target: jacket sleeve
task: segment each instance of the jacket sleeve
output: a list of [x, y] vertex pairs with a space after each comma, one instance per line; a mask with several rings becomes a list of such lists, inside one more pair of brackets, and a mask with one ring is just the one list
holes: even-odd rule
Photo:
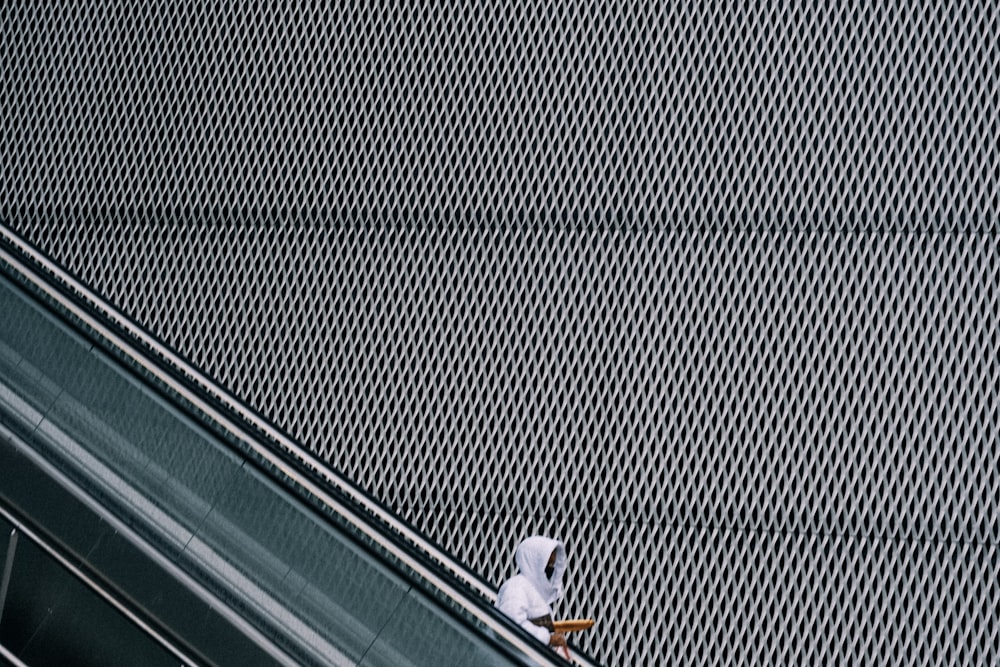
[[529, 605], [527, 597], [522, 589], [517, 586], [506, 586], [501, 592], [496, 604], [497, 608], [540, 641], [547, 645], [551, 637], [551, 633], [545, 628], [534, 624], [528, 618], [527, 610]]

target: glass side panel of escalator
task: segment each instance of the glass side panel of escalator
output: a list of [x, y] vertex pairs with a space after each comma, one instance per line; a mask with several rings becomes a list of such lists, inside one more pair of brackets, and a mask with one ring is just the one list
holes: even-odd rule
[[0, 412], [17, 423], [40, 453], [126, 522], [140, 527], [146, 540], [183, 568], [231, 597], [235, 607], [298, 662], [319, 664], [384, 664], [390, 659], [422, 664], [509, 664], [510, 660], [471, 622], [458, 622], [410, 581], [349, 538], [208, 429], [65, 324], [8, 279], [0, 275]]

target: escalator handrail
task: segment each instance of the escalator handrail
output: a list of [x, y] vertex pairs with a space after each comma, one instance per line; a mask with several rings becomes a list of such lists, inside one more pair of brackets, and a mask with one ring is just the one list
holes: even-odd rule
[[[0, 503], [0, 518], [10, 524], [18, 535], [22, 535], [73, 577], [159, 645], [179, 659], [182, 665], [195, 665], [199, 663], [157, 629], [134, 613], [128, 606], [120, 601], [118, 596], [89, 575], [63, 554], [61, 550], [8, 510], [3, 503]], [[3, 658], [17, 660], [13, 654], [6, 655], [1, 651]]]
[[[326, 466], [311, 453], [192, 365], [10, 229], [0, 222], [0, 257], [40, 291], [79, 321], [232, 436], [249, 447], [295, 485], [304, 490], [350, 524], [353, 529], [382, 548], [515, 648], [540, 664], [564, 664], [560, 659], [495, 612], [487, 601], [495, 598], [495, 593], [479, 578], [354, 484]], [[261, 439], [264, 435], [300, 465], [295, 465], [279, 456]], [[454, 583], [455, 579], [476, 593], [478, 598]], [[340, 500], [329, 488], [345, 498]]]

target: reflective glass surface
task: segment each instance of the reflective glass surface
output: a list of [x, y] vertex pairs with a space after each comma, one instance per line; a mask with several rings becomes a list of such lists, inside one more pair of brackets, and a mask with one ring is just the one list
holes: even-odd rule
[[0, 517], [0, 571], [8, 575], [7, 587], [1, 587], [0, 645], [26, 665], [60, 665], [69, 664], [85, 666], [139, 664], [146, 666], [176, 666], [179, 660], [77, 578], [23, 533], [12, 543], [10, 536], [13, 526]]
[[38, 452], [140, 532], [164, 554], [203, 581], [295, 660], [316, 664], [494, 664], [508, 662], [477, 630], [455, 620], [395, 571], [355, 543], [288, 490], [93, 345], [0, 276], [0, 414], [6, 423], [16, 423]]

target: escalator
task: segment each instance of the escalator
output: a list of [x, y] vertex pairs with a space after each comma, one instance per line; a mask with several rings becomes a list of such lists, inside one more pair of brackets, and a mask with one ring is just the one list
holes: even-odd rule
[[369, 497], [311, 457], [308, 452], [236, 400], [15, 235], [0, 227], [0, 634], [0, 659], [12, 664], [399, 665], [560, 664], [562, 660], [491, 609], [486, 585]]

